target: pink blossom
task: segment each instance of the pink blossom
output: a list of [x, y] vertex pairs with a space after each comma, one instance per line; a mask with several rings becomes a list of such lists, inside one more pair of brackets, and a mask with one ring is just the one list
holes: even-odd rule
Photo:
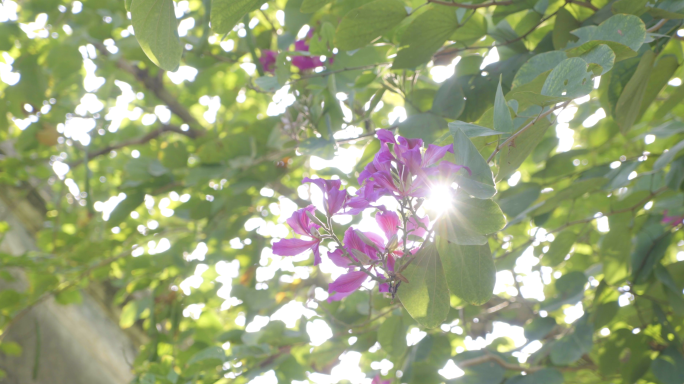
[[[315, 68], [323, 65], [323, 64], [318, 56], [294, 56], [291, 63], [302, 71]], [[305, 52], [309, 52], [309, 46], [305, 40], [300, 40], [295, 42], [295, 51]]]
[[340, 190], [341, 184], [341, 180], [325, 180], [320, 178], [314, 179], [307, 178], [302, 179], [303, 182], [316, 184], [321, 190], [324, 196], [324, 204], [325, 210], [328, 216], [332, 216], [340, 211], [348, 200], [349, 196], [346, 190]]
[[261, 50], [261, 56], [259, 60], [265, 72], [274, 73], [275, 69], [276, 60], [277, 52], [270, 50]]
[[305, 208], [295, 211], [291, 217], [287, 220], [287, 224], [292, 228], [295, 233], [303, 236], [307, 236], [313, 238], [310, 240], [296, 239], [283, 239], [273, 244], [273, 254], [281, 256], [295, 256], [311, 249], [314, 254], [314, 265], [320, 264], [321, 260], [319, 248], [321, 240], [318, 235], [317, 230], [320, 226], [311, 221], [306, 212], [315, 213], [315, 207], [311, 205]]

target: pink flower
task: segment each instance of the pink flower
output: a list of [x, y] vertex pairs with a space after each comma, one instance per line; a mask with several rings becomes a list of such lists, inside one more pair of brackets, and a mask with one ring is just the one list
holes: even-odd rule
[[375, 376], [371, 383], [372, 384], [389, 384], [392, 382], [389, 380], [382, 380], [381, 376], [379, 374]]
[[359, 260], [354, 254], [355, 250], [364, 254], [371, 260], [378, 260], [377, 252], [384, 250], [384, 242], [377, 234], [370, 232], [359, 232], [371, 241], [375, 245], [373, 246], [369, 245], [364, 242], [356, 231], [351, 227], [346, 230], [343, 242], [345, 247], [348, 252], [356, 261], [363, 262], [363, 260]]
[[[302, 71], [315, 68], [323, 65], [323, 64], [318, 56], [293, 56], [292, 59], [292, 64], [297, 67]], [[299, 40], [294, 43], [295, 47], [295, 51], [308, 52], [309, 50], [309, 46], [305, 40]]]
[[270, 50], [261, 50], [261, 56], [259, 60], [265, 72], [274, 73], [275, 69], [276, 60], [277, 52]]
[[337, 213], [343, 208], [349, 197], [348, 193], [344, 190], [340, 190], [341, 184], [341, 180], [325, 180], [320, 178], [314, 179], [307, 178], [302, 179], [302, 182], [315, 184], [320, 188], [323, 193], [325, 210], [328, 216], [332, 216]]
[[321, 240], [318, 235], [317, 230], [320, 226], [311, 221], [306, 212], [315, 213], [315, 207], [311, 205], [305, 208], [295, 211], [293, 215], [287, 220], [287, 224], [292, 228], [295, 233], [303, 236], [307, 236], [312, 238], [311, 240], [295, 239], [283, 239], [273, 244], [273, 254], [281, 256], [295, 256], [308, 250], [312, 250], [314, 254], [314, 265], [320, 264], [321, 260], [319, 247]]
[[666, 209], [663, 213], [663, 217], [661, 222], [664, 224], [668, 224], [672, 226], [676, 226], [684, 221], [684, 215], [676, 216], [668, 216], [668, 212]]

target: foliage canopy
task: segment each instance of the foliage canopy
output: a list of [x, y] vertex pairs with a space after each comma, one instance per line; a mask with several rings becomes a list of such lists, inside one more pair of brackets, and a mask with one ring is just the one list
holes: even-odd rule
[[[22, 255], [0, 255], [0, 279], [11, 281], [21, 269], [29, 289], [0, 291], [0, 353], [21, 353], [20, 345], [1, 339], [30, 308], [52, 298], [65, 305], [81, 303], [83, 289], [98, 283], [110, 289], [122, 328], [139, 328], [140, 352], [133, 363], [134, 383], [246, 383], [263, 374], [284, 383], [326, 380], [324, 374], [357, 383], [361, 379], [335, 365], [354, 356], [366, 376], [398, 383], [642, 383], [681, 384], [684, 380], [684, 231], [684, 87], [683, 2], [675, 0], [517, 0], [457, 2], [425, 0], [161, 0], [5, 1], [0, 8], [0, 135], [3, 141], [0, 165], [3, 198], [32, 196], [45, 221], [34, 233], [39, 250]], [[402, 276], [388, 275], [397, 293], [379, 292], [372, 282], [339, 301], [328, 301], [328, 284], [346, 271], [326, 259], [316, 268], [308, 252], [298, 256], [275, 256], [274, 243], [293, 236], [284, 222], [299, 208], [315, 203], [322, 226], [339, 233], [375, 222], [369, 211], [325, 221], [320, 190], [301, 181], [312, 176], [338, 180], [352, 193], [362, 187], [358, 177], [383, 147], [374, 136], [379, 127], [411, 139], [454, 148], [443, 160], [468, 167], [418, 205], [433, 218], [427, 238], [412, 236], [420, 249]], [[320, 249], [334, 250], [327, 238]]]

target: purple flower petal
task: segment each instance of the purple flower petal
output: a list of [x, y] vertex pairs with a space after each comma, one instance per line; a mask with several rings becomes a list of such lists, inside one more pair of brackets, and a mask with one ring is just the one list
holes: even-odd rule
[[362, 271], [351, 271], [346, 274], [340, 276], [333, 282], [329, 284], [329, 294], [333, 295], [333, 293], [350, 293], [358, 290], [367, 279], [368, 275]]
[[309, 236], [313, 237], [312, 234], [312, 228], [318, 228], [319, 226], [311, 221], [306, 212], [314, 213], [316, 209], [313, 205], [308, 206], [308, 207], [295, 211], [291, 217], [286, 221], [288, 225], [292, 228], [294, 232], [300, 235]]
[[398, 139], [399, 145], [407, 149], [412, 149], [417, 147], [421, 147], [423, 144], [423, 140], [418, 138], [414, 139], [409, 139], [399, 136]]
[[428, 232], [425, 228], [429, 227], [430, 220], [428, 216], [423, 217], [416, 220], [416, 216], [413, 216], [408, 220], [407, 227], [408, 234], [420, 237], [422, 237]]
[[262, 66], [265, 71], [270, 73], [274, 73], [277, 53], [271, 50], [261, 50], [261, 56], [259, 60]]
[[376, 183], [382, 187], [387, 189], [391, 191], [398, 192], [398, 188], [394, 185], [394, 181], [391, 174], [386, 171], [380, 171], [373, 174], [373, 178]]
[[300, 254], [310, 249], [318, 249], [319, 244], [319, 240], [315, 239], [313, 240], [291, 239], [283, 239], [273, 244], [272, 251], [273, 249], [273, 254], [281, 256], [295, 256]]
[[376, 134], [381, 143], [389, 143], [396, 144], [396, 141], [394, 135], [391, 131], [384, 129], [378, 129], [377, 131], [376, 129]]
[[333, 263], [337, 266], [345, 268], [350, 267], [351, 262], [348, 258], [344, 256], [344, 252], [340, 249], [339, 248], [334, 251], [330, 252], [328, 252], [328, 256]]
[[427, 149], [424, 155], [422, 163], [422, 167], [427, 167], [435, 163], [444, 157], [448, 150], [450, 146], [439, 146], [432, 144], [430, 144]]
[[399, 217], [396, 213], [391, 211], [376, 214], [375, 219], [380, 228], [384, 233], [387, 240], [397, 234], [400, 223]]

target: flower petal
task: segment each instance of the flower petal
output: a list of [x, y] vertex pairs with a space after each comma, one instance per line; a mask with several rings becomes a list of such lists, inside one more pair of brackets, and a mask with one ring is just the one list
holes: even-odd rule
[[423, 217], [416, 220], [416, 216], [412, 216], [409, 220], [407, 224], [407, 228], [408, 234], [420, 237], [422, 237], [428, 232], [425, 228], [429, 227], [430, 220], [428, 216]]
[[288, 225], [292, 228], [295, 233], [306, 236], [311, 236], [311, 232], [312, 228], [316, 228], [320, 227], [311, 221], [306, 213], [308, 211], [314, 213], [316, 209], [314, 205], [309, 205], [308, 207], [295, 211], [291, 217], [286, 221]]
[[377, 131], [376, 129], [376, 134], [381, 143], [390, 143], [395, 144], [396, 142], [394, 135], [391, 131], [384, 129], [378, 129]]
[[344, 274], [339, 277], [333, 282], [329, 284], [329, 294], [338, 293], [350, 293], [358, 290], [367, 279], [368, 275], [362, 271], [351, 271], [346, 274]]
[[397, 234], [400, 223], [399, 217], [396, 213], [391, 211], [376, 214], [375, 218], [378, 225], [385, 235], [387, 240]]
[[426, 167], [436, 163], [438, 161], [444, 157], [448, 150], [450, 146], [439, 146], [432, 144], [430, 144], [427, 149], [423, 157], [422, 166]]
[[310, 241], [299, 239], [283, 239], [273, 244], [272, 251], [273, 249], [273, 254], [281, 256], [295, 256], [300, 254], [310, 249], [318, 248], [319, 240], [315, 239]]
[[350, 267], [351, 262], [348, 258], [344, 256], [344, 251], [343, 253], [342, 249], [339, 248], [334, 251], [330, 252], [329, 250], [328, 255], [330, 259], [336, 266], [345, 268]]

